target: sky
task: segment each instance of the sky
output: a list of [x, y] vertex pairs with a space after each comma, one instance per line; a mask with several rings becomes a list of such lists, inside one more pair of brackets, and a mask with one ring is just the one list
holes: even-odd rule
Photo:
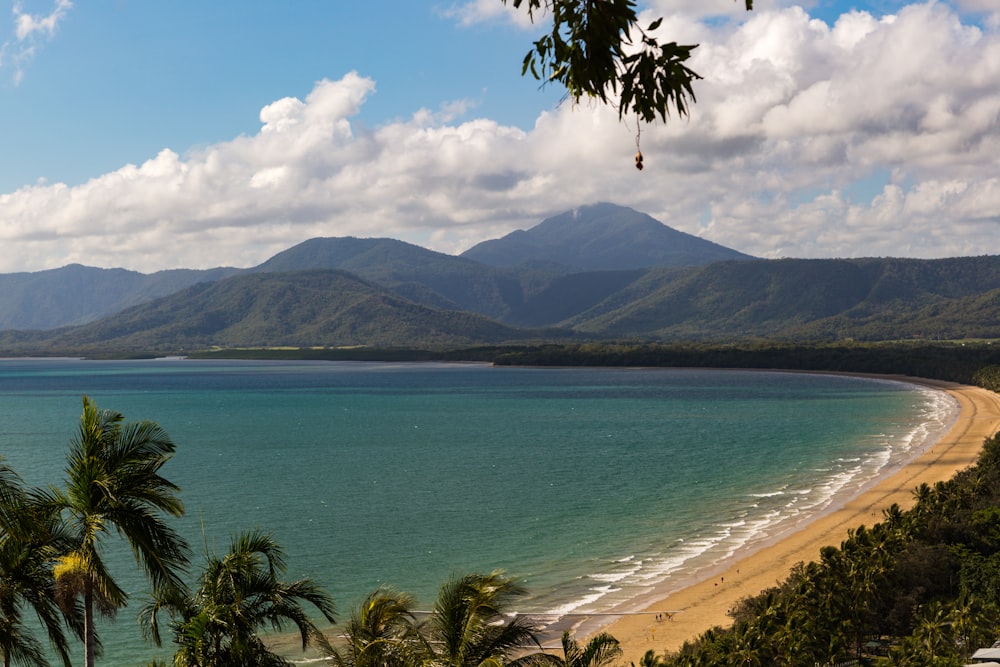
[[[521, 75], [521, 59], [547, 27], [497, 0], [218, 0], [0, 0], [0, 273], [39, 271], [73, 264], [151, 272], [170, 268], [250, 267], [295, 244], [314, 237], [391, 237], [451, 255], [587, 203], [614, 202], [646, 213], [674, 228], [758, 257], [942, 257], [1000, 254], [1000, 0], [800, 0], [757, 0], [751, 13], [732, 0], [651, 0], [639, 4], [642, 22], [663, 16], [658, 38], [698, 45], [690, 65], [701, 75], [691, 116], [643, 126], [605, 106], [567, 101], [563, 90]], [[633, 167], [638, 137], [646, 169]]]

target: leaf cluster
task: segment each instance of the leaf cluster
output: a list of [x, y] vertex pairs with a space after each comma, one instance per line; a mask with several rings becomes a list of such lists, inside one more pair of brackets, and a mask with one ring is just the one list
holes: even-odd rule
[[[530, 73], [537, 81], [561, 83], [575, 103], [584, 97], [594, 98], [604, 104], [617, 104], [619, 119], [633, 113], [644, 122], [666, 121], [672, 110], [682, 117], [688, 114], [689, 105], [696, 101], [692, 83], [701, 77], [686, 65], [696, 45], [682, 45], [675, 42], [662, 42], [654, 34], [663, 22], [660, 17], [643, 28], [639, 25], [634, 0], [502, 0], [518, 9], [525, 7], [533, 21], [537, 14], [551, 14], [551, 30], [534, 42], [534, 47], [525, 56], [522, 63], [522, 75]], [[746, 10], [752, 10], [752, 0], [745, 0]]]
[[419, 621], [412, 596], [383, 587], [369, 594], [353, 612], [343, 631], [343, 641], [331, 648], [330, 656], [337, 667], [435, 667], [530, 666], [569, 664], [552, 660], [554, 656], [532, 651], [532, 647], [539, 648], [533, 624], [525, 617], [510, 613], [509, 606], [527, 592], [512, 579], [498, 570], [487, 574], [474, 573], [453, 577], [441, 586], [433, 609], [425, 619]]
[[265, 643], [262, 633], [268, 629], [279, 631], [290, 624], [299, 630], [303, 650], [313, 643], [326, 646], [325, 638], [304, 610], [303, 603], [311, 604], [329, 621], [333, 621], [334, 605], [329, 595], [308, 578], [285, 583], [280, 577], [286, 569], [283, 549], [268, 534], [261, 531], [247, 531], [233, 538], [229, 551], [221, 556], [209, 553], [194, 590], [179, 586], [158, 589], [154, 598], [144, 609], [140, 617], [145, 634], [159, 646], [162, 640], [158, 620], [159, 613], [164, 610], [170, 617], [176, 646], [175, 664], [204, 667], [234, 665], [264, 665], [285, 666], [293, 664], [277, 654]]

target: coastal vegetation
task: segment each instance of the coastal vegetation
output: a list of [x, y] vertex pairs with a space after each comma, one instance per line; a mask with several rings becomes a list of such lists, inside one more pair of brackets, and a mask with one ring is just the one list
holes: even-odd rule
[[5, 667], [16, 662], [22, 664], [45, 664], [44, 645], [32, 634], [30, 618], [25, 619], [25, 613], [33, 614], [46, 634], [51, 646], [65, 664], [69, 663], [69, 645], [63, 623], [77, 636], [83, 636], [82, 615], [75, 607], [60, 612], [56, 599], [56, 590], [52, 567], [55, 559], [72, 548], [72, 544], [53, 514], [40, 507], [15, 471], [0, 460], [0, 653]]
[[[176, 450], [170, 438], [153, 421], [126, 422], [120, 413], [101, 409], [85, 397], [77, 435], [70, 441], [64, 488], [27, 489], [13, 470], [0, 464], [0, 651], [6, 664], [45, 665], [45, 640], [59, 660], [68, 666], [74, 638], [83, 644], [87, 665], [101, 654], [95, 611], [112, 615], [130, 601], [102, 559], [102, 545], [116, 532], [126, 539], [148, 578], [150, 600], [139, 613], [143, 629], [154, 644], [169, 644], [174, 665], [288, 664], [269, 642], [268, 632], [293, 627], [302, 643], [336, 665], [614, 665], [619, 655], [617, 641], [601, 633], [580, 644], [569, 634], [562, 636], [562, 656], [542, 652], [527, 617], [506, 614], [525, 591], [500, 572], [457, 576], [443, 584], [430, 613], [416, 612], [412, 596], [385, 588], [377, 589], [357, 606], [331, 639], [317, 623], [334, 621], [333, 600], [310, 578], [284, 582], [284, 552], [265, 531], [239, 533], [225, 554], [206, 553], [203, 566], [190, 572], [189, 547], [170, 529], [169, 520], [183, 512], [176, 486], [161, 474]], [[648, 653], [639, 664], [651, 667], [684, 667], [696, 665], [797, 665], [857, 660], [886, 665], [961, 665], [975, 649], [995, 641], [1000, 624], [1000, 436], [987, 439], [977, 463], [947, 481], [914, 489], [914, 507], [905, 511], [894, 504], [870, 525], [857, 525], [839, 546], [825, 546], [816, 562], [798, 564], [784, 581], [733, 606], [731, 627], [715, 627], [670, 656]], [[971, 374], [986, 384], [996, 379], [997, 365], [983, 365]], [[619, 358], [605, 349], [606, 359], [634, 359], [625, 348]]]
[[719, 368], [767, 369], [900, 375], [958, 382], [995, 390], [1000, 384], [1000, 345], [987, 340], [968, 341], [801, 344], [764, 341], [729, 345], [693, 343], [654, 343], [639, 341], [505, 345], [437, 350], [402, 348], [378, 349], [363, 347], [331, 348], [255, 348], [221, 349], [192, 352], [189, 357], [197, 359], [250, 359], [358, 361], [426, 361], [477, 362], [516, 366]]
[[693, 667], [697, 665], [784, 665], [831, 664], [852, 659], [865, 659], [876, 665], [953, 667], [965, 664], [976, 649], [996, 642], [1000, 623], [1000, 433], [987, 440], [977, 464], [957, 474], [953, 479], [914, 489], [916, 504], [906, 512], [895, 505], [885, 510], [878, 524], [857, 526], [840, 545], [823, 548], [819, 561], [799, 564], [789, 577], [774, 587], [741, 601], [731, 612], [732, 627], [711, 629], [662, 662], [666, 667]]
[[991, 388], [988, 383], [996, 381], [996, 368], [1000, 361], [1000, 346], [989, 340], [965, 341], [899, 341], [872, 343], [797, 344], [765, 341], [727, 345], [697, 344], [666, 344], [635, 342], [520, 346], [492, 348], [490, 362], [498, 365], [680, 367], [769, 369], [899, 375], [951, 381]]
[[173, 663], [178, 666], [223, 667], [234, 665], [281, 665], [289, 663], [269, 647], [262, 635], [267, 630], [280, 631], [290, 624], [298, 630], [303, 651], [311, 645], [327, 646], [326, 638], [306, 612], [304, 604], [312, 605], [329, 623], [334, 621], [334, 604], [330, 596], [309, 578], [286, 583], [278, 577], [286, 571], [284, 551], [269, 535], [260, 531], [247, 531], [234, 538], [226, 555], [207, 554], [195, 588], [190, 590], [184, 584], [154, 587], [153, 599], [139, 612], [144, 634], [160, 647], [163, 642], [159, 619], [161, 612], [169, 617], [172, 642], [177, 646]]
[[177, 495], [179, 489], [160, 474], [161, 467], [174, 455], [174, 445], [167, 434], [153, 421], [124, 423], [122, 414], [111, 410], [101, 410], [85, 396], [78, 434], [70, 444], [65, 488], [38, 493], [42, 511], [60, 514], [62, 528], [68, 531], [70, 548], [58, 556], [53, 564], [54, 589], [60, 606], [69, 613], [75, 613], [78, 600], [82, 602], [84, 655], [86, 667], [93, 667], [98, 650], [95, 613], [111, 616], [128, 601], [128, 593], [116, 583], [101, 557], [103, 543], [112, 529], [127, 541], [154, 588], [180, 585], [180, 568], [187, 563], [187, 544], [163, 519], [183, 514], [183, 505]]

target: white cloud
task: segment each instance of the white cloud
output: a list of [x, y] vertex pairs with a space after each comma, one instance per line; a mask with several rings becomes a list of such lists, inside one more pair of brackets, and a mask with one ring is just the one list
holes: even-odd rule
[[540, 114], [530, 132], [482, 118], [459, 121], [464, 102], [437, 112], [416, 109], [409, 118], [370, 129], [352, 120], [375, 90], [374, 82], [355, 73], [318, 83], [304, 99], [284, 98], [262, 108], [258, 132], [182, 154], [167, 148], [140, 165], [128, 165], [78, 186], [37, 184], [0, 197], [0, 244], [19, 249], [0, 256], [0, 271], [35, 270], [75, 262], [148, 271], [173, 267], [250, 266], [297, 242], [316, 236], [389, 236], [452, 253], [584, 203], [612, 200], [645, 211], [674, 227], [758, 256], [838, 257], [867, 255], [929, 257], [1000, 253], [1000, 43], [1000, 36], [966, 24], [945, 4], [931, 2], [903, 7], [890, 19], [852, 11], [830, 27], [796, 7], [757, 11], [742, 24], [703, 24], [681, 16], [669, 16], [666, 23], [698, 34], [694, 68], [704, 75], [691, 118], [642, 129], [645, 171], [633, 169], [635, 125], [619, 123], [613, 108], [565, 105]]
[[447, 18], [453, 19], [463, 26], [500, 21], [507, 22], [522, 28], [528, 28], [535, 22], [544, 20], [546, 16], [544, 9], [533, 12], [533, 17], [528, 11], [527, 2], [519, 9], [513, 8], [513, 0], [502, 2], [498, 0], [468, 0], [439, 10], [441, 14]]
[[12, 9], [14, 24], [14, 39], [0, 44], [0, 69], [13, 68], [12, 79], [18, 84], [23, 78], [26, 65], [35, 55], [39, 42], [53, 37], [60, 23], [64, 21], [73, 5], [70, 0], [56, 0], [48, 14], [33, 14], [25, 9], [23, 2], [14, 2]]
[[49, 38], [55, 33], [57, 25], [61, 22], [72, 7], [70, 0], [56, 0], [55, 5], [49, 14], [45, 15], [32, 14], [24, 10], [23, 2], [16, 2], [13, 7], [13, 12], [15, 20], [16, 36], [19, 41], [24, 41], [38, 34]]

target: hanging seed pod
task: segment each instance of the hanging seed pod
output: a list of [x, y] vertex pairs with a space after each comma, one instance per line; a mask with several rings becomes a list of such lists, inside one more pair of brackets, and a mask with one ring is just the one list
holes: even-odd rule
[[635, 156], [635, 165], [638, 170], [643, 170], [643, 156], [640, 150]]

